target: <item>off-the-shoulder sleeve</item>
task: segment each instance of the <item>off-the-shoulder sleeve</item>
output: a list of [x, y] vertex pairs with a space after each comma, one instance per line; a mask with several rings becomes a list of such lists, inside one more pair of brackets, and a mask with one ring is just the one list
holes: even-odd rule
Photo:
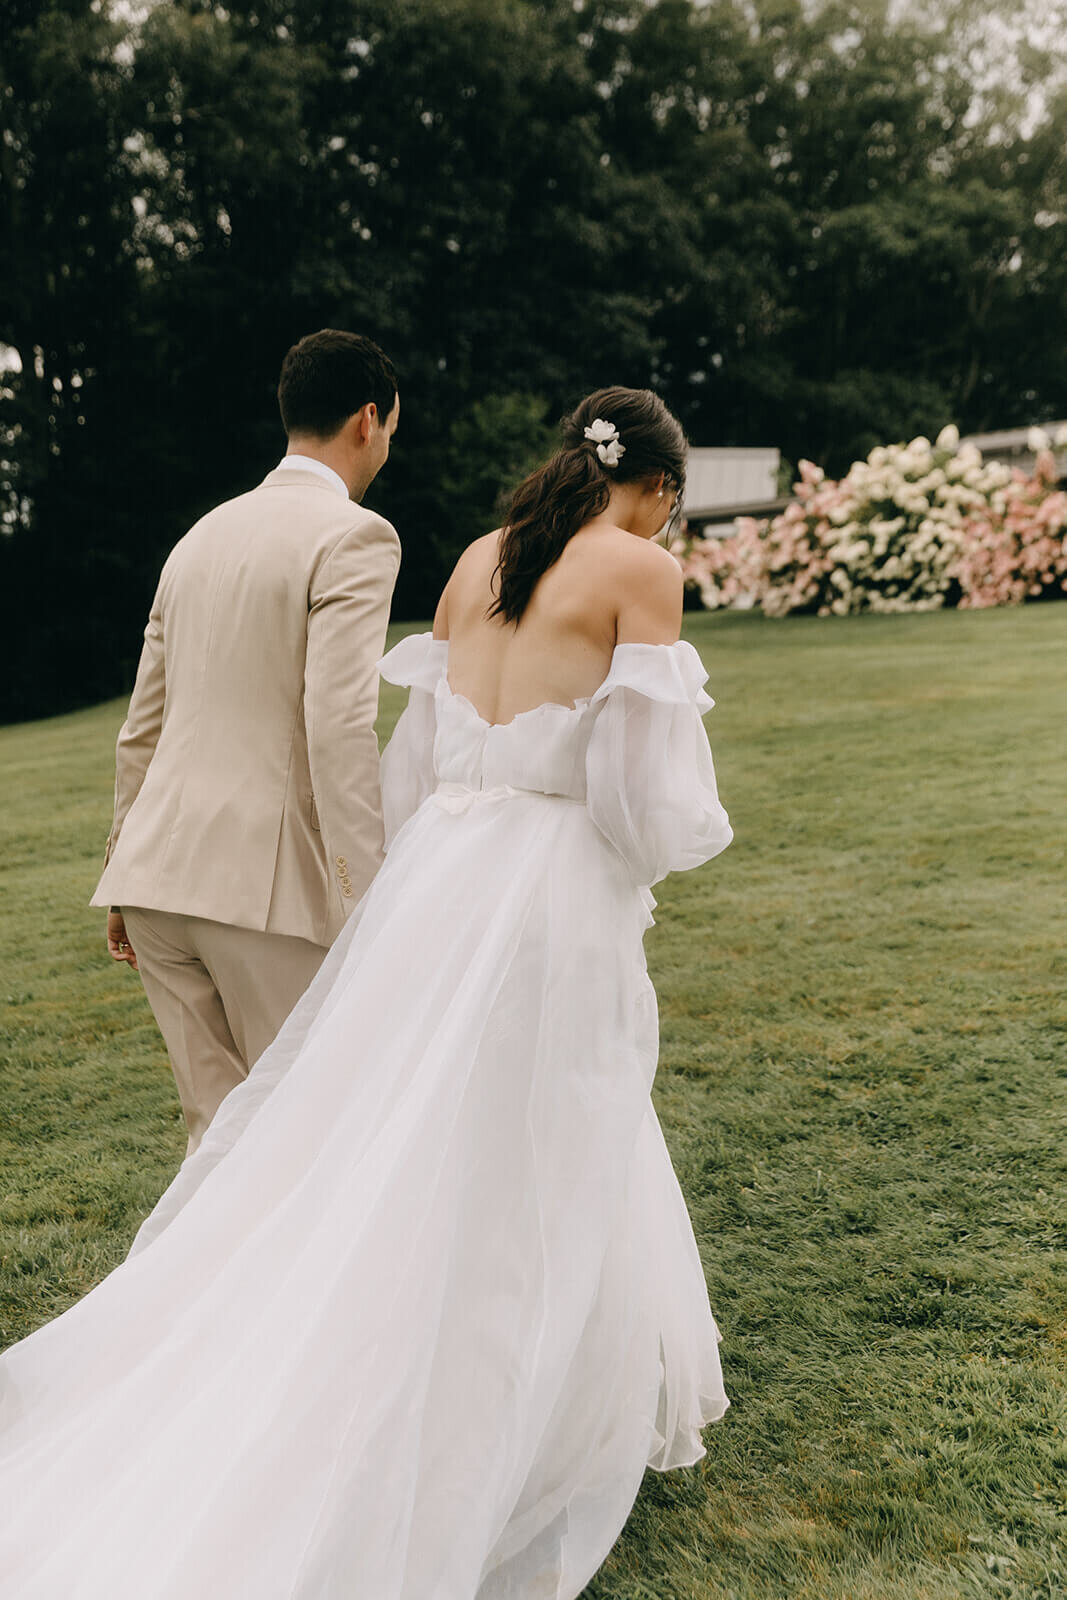
[[386, 851], [397, 833], [436, 785], [433, 755], [436, 728], [435, 689], [447, 670], [448, 642], [424, 633], [404, 638], [378, 662], [379, 673], [387, 682], [410, 690], [408, 702], [381, 757], [381, 785]]
[[587, 806], [593, 822], [626, 861], [639, 885], [652, 885], [672, 871], [693, 868], [721, 852], [731, 842], [732, 830], [718, 796], [712, 755], [701, 717], [714, 703], [703, 689], [707, 676], [696, 649], [683, 640], [671, 645], [622, 644], [616, 647], [609, 675], [591, 700], [598, 708], [587, 754]]

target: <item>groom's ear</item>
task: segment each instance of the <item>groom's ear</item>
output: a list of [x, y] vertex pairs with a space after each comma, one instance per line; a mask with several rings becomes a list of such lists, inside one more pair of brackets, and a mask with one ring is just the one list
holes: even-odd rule
[[369, 442], [373, 434], [375, 426], [378, 420], [378, 412], [375, 402], [368, 402], [356, 413], [359, 423], [359, 438], [361, 443], [365, 444]]
[[360, 449], [369, 443], [374, 430], [374, 425], [378, 415], [377, 408], [373, 402], [368, 402], [357, 411], [351, 414], [342, 425], [339, 436], [349, 448]]

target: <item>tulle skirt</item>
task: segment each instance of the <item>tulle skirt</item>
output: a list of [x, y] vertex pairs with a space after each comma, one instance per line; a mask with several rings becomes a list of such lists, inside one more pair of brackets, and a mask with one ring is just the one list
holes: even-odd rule
[[232, 1095], [139, 1234], [128, 1259], [77, 1306], [9, 1351], [0, 1364], [0, 1594], [7, 1600], [567, 1600], [579, 1594], [618, 1537], [647, 1465], [667, 1469], [702, 1455], [701, 1428], [726, 1410], [713, 1323], [692, 1230], [649, 1098], [657, 1051], [656, 1006], [641, 947], [649, 906], [578, 802], [515, 794], [460, 805], [432, 797], [396, 838], [384, 867], [275, 1043]]

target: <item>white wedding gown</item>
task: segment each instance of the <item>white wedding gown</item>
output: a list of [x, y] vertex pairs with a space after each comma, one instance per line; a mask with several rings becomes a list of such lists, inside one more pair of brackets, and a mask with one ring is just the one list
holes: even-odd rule
[[641, 947], [655, 880], [713, 857], [731, 838], [701, 720], [706, 675], [692, 646], [618, 645], [604, 685], [573, 708], [548, 704], [495, 727], [446, 683], [447, 642], [409, 636], [382, 660], [382, 676], [412, 691], [382, 764], [388, 845], [386, 862], [275, 1043], [224, 1103], [204, 1139], [140, 1230], [128, 1259], [82, 1301], [9, 1351], [0, 1364], [0, 1594], [7, 1600], [573, 1600], [610, 1551], [649, 1464], [662, 1470], [702, 1456], [701, 1428], [726, 1410], [712, 1316], [691, 1226], [649, 1098], [657, 1057], [657, 1010]]

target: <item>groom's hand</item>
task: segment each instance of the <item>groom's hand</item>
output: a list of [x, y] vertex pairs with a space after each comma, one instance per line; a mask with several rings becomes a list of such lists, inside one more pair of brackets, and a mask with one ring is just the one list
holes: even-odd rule
[[107, 941], [109, 953], [114, 960], [128, 963], [134, 970], [138, 970], [138, 962], [132, 946], [129, 942], [122, 913], [118, 910], [111, 910], [108, 915], [107, 926]]

